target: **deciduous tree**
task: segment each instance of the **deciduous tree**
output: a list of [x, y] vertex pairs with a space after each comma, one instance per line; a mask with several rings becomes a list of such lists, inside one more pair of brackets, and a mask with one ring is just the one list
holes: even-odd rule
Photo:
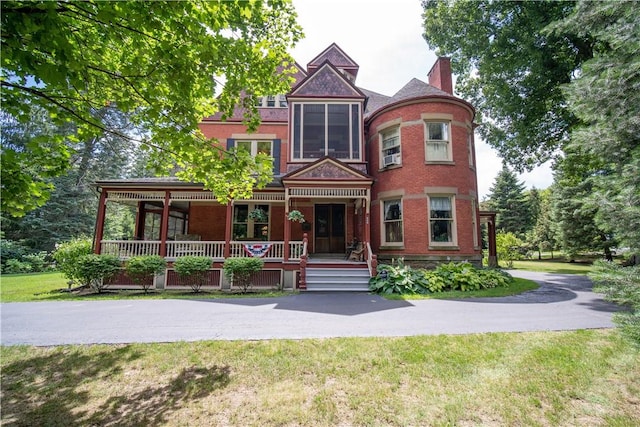
[[536, 1], [523, 2], [482, 0], [477, 1], [453, 1], [423, 0], [425, 40], [440, 55], [451, 56], [452, 70], [458, 75], [457, 91], [477, 107], [482, 124], [478, 129], [483, 138], [499, 152], [502, 158], [520, 171], [550, 159], [568, 139], [570, 129], [578, 122], [573, 111], [568, 108], [561, 85], [569, 83], [575, 72], [584, 61], [592, 57], [592, 41], [588, 35], [562, 32], [544, 32], [547, 25], [566, 19], [572, 12], [576, 2], [569, 1], [558, 2]]
[[[291, 2], [284, 0], [247, 1], [110, 2], [94, 1], [2, 1], [1, 6], [2, 108], [21, 123], [31, 121], [32, 108], [36, 106], [47, 112], [56, 125], [74, 123], [69, 138], [84, 142], [96, 134], [120, 133], [108, 125], [96, 111], [115, 108], [131, 115], [133, 122], [147, 130], [144, 134], [123, 136], [137, 139], [152, 150], [154, 165], [162, 171], [178, 169], [177, 175], [183, 179], [200, 181], [221, 200], [250, 193], [255, 185], [265, 185], [271, 179], [271, 170], [265, 157], [255, 159], [221, 150], [198, 131], [198, 122], [217, 111], [228, 117], [238, 104], [244, 108], [246, 124], [254, 129], [259, 119], [252, 96], [287, 92], [291, 81], [286, 74], [275, 72], [283, 66], [287, 69], [292, 62], [287, 51], [302, 35]], [[70, 155], [59, 139], [34, 143], [25, 148], [39, 174], [58, 175], [65, 171]], [[43, 190], [27, 175], [12, 175], [4, 171], [22, 151], [3, 147], [3, 200], [16, 201], [28, 194]], [[34, 207], [15, 202], [8, 213], [19, 216]], [[56, 161], [43, 161], [48, 155]]]

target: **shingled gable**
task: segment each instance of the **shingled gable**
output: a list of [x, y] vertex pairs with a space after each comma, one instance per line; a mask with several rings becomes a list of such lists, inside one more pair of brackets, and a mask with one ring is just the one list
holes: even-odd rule
[[363, 173], [336, 159], [325, 156], [312, 163], [306, 165], [301, 168], [289, 173], [282, 177], [282, 182], [285, 183], [292, 181], [301, 181], [334, 180], [338, 180], [341, 182], [347, 182], [360, 181], [364, 183], [372, 183], [372, 178], [368, 175]]
[[343, 69], [351, 74], [355, 78], [359, 69], [359, 65], [354, 61], [334, 42], [307, 64], [307, 70], [311, 73], [319, 68], [326, 60], [339, 69]]
[[366, 98], [366, 95], [352, 83], [334, 66], [326, 60], [321, 67], [311, 74], [297, 86], [291, 92], [287, 97], [336, 97], [359, 98]]

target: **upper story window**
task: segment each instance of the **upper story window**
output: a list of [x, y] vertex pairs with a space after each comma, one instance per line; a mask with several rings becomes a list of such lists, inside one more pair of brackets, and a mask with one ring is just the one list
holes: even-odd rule
[[292, 159], [301, 160], [311, 160], [327, 156], [340, 159], [359, 160], [361, 156], [360, 151], [360, 126], [361, 120], [360, 103], [308, 103], [300, 104], [296, 103], [293, 107], [292, 143]]
[[450, 142], [449, 122], [426, 122], [425, 125], [426, 147], [426, 161], [452, 161]]
[[380, 133], [381, 145], [381, 155], [382, 167], [401, 164], [401, 155], [400, 132], [399, 126], [395, 126], [384, 130]]
[[263, 108], [273, 108], [277, 107], [282, 108], [287, 108], [287, 103], [285, 95], [267, 95], [269, 96], [257, 97], [256, 100], [256, 106]]
[[272, 141], [258, 140], [236, 140], [236, 146], [239, 150], [243, 150], [248, 152], [255, 157], [259, 153], [265, 154], [269, 156], [273, 156]]

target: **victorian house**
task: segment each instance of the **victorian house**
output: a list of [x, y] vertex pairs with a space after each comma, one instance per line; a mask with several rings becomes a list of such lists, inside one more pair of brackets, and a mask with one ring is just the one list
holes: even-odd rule
[[[182, 182], [171, 178], [101, 181], [96, 184], [102, 196], [96, 230], [95, 252], [119, 255], [122, 259], [141, 254], [159, 254], [170, 262], [183, 255], [205, 255], [214, 259], [208, 283], [213, 287], [229, 287], [220, 273], [225, 258], [257, 256], [265, 260], [265, 269], [254, 279], [254, 286], [315, 290], [366, 290], [368, 278], [376, 273], [376, 264], [400, 258], [414, 265], [428, 266], [440, 262], [464, 260], [480, 265], [482, 258], [474, 146], [474, 106], [454, 95], [449, 59], [440, 57], [428, 74], [429, 84], [414, 78], [391, 97], [357, 86], [358, 66], [337, 44], [332, 44], [295, 74], [296, 82], [289, 93], [264, 97], [258, 101], [262, 123], [255, 133], [248, 133], [239, 113], [224, 121], [218, 116], [204, 118], [200, 126], [203, 134], [231, 147], [270, 154], [274, 160], [274, 181], [264, 189], [254, 191], [252, 198], [222, 204], [199, 184]], [[111, 203], [125, 203], [136, 207], [136, 233], [125, 240], [104, 240], [105, 207]], [[170, 268], [157, 281], [157, 287], [180, 287], [179, 280]], [[120, 286], [128, 285], [123, 275]], [[305, 222], [296, 221], [302, 215]]]

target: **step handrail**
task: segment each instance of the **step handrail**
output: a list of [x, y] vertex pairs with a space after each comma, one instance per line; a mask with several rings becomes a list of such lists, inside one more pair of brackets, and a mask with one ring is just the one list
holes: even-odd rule
[[370, 277], [374, 277], [377, 276], [377, 255], [374, 254], [371, 247], [370, 242], [366, 242], [366, 259]]

